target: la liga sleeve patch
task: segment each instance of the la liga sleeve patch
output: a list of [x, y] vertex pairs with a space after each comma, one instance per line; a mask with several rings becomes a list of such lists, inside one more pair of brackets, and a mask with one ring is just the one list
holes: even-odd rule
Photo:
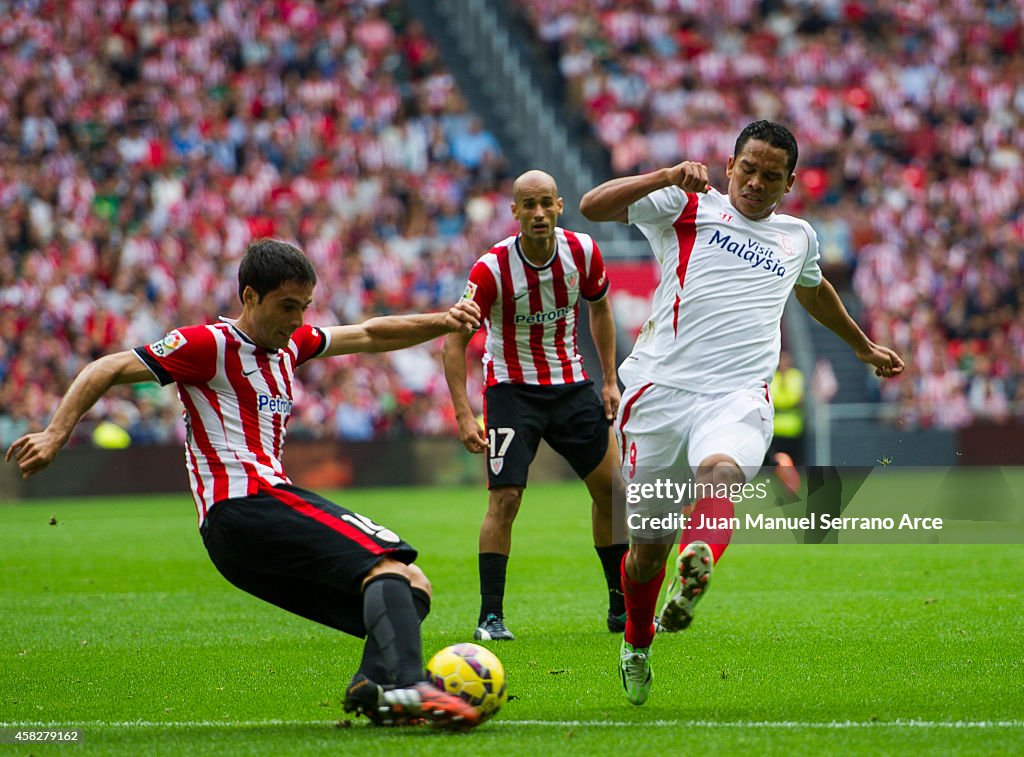
[[187, 340], [179, 330], [175, 329], [167, 334], [164, 338], [150, 345], [149, 348], [152, 353], [158, 357], [166, 357], [186, 344]]
[[475, 297], [478, 288], [477, 284], [471, 281], [468, 281], [463, 293], [461, 299], [468, 300], [473, 300]]

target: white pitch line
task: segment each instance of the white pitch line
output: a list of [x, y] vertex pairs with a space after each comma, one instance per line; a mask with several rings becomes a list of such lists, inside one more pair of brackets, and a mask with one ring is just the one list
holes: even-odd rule
[[[890, 721], [718, 721], [696, 720], [581, 721], [573, 720], [495, 720], [489, 727], [512, 727], [519, 726], [564, 728], [579, 727], [589, 728], [626, 727], [726, 728], [731, 729], [756, 728], [779, 729], [823, 729], [827, 730], [907, 728], [912, 729], [986, 729], [993, 728], [1016, 729], [1024, 728], [1024, 720], [984, 721], [931, 721], [908, 719]], [[131, 728], [154, 729], [203, 728], [256, 728], [270, 726], [334, 726], [339, 720], [290, 720], [268, 719], [244, 721], [96, 721], [78, 722], [0, 721], [0, 728], [47, 729], [91, 728], [104, 729], [127, 729]]]
[[585, 727], [663, 726], [668, 727], [713, 728], [838, 729], [877, 728], [1024, 728], [1024, 721], [938, 721], [904, 720], [892, 721], [717, 721], [695, 720], [660, 720], [615, 722], [617, 721], [565, 721], [517, 720], [498, 721], [498, 724], [572, 727], [576, 726]]

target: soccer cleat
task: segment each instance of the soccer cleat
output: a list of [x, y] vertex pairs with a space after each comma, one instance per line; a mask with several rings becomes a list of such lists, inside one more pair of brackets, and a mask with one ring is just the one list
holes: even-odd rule
[[514, 635], [506, 628], [503, 622], [503, 618], [499, 617], [491, 612], [480, 625], [476, 628], [473, 638], [477, 640], [510, 641], [515, 639]]
[[622, 614], [615, 614], [609, 610], [607, 617], [607, 627], [610, 632], [615, 633], [621, 633], [625, 630], [627, 615], [624, 611]]
[[713, 556], [710, 548], [704, 541], [694, 541], [685, 547], [676, 560], [676, 572], [666, 591], [666, 598], [660, 614], [660, 626], [659, 631], [676, 632], [686, 628], [692, 623], [695, 606], [706, 592], [713, 566]]
[[379, 708], [381, 704], [383, 692], [382, 688], [362, 673], [357, 673], [351, 681], [346, 691], [343, 704], [343, 708], [346, 713], [353, 713], [367, 717], [374, 724], [382, 724]]
[[460, 698], [445, 692], [425, 680], [411, 686], [383, 691], [378, 711], [382, 724], [387, 725], [413, 724], [420, 721], [425, 721], [433, 727], [456, 731], [467, 730], [479, 724], [482, 716], [475, 708]]
[[345, 712], [365, 716], [374, 726], [415, 726], [426, 723], [426, 718], [391, 712], [389, 706], [385, 705], [384, 698], [386, 689], [375, 683], [362, 673], [357, 673], [353, 678], [346, 691], [343, 706]]
[[641, 705], [646, 702], [649, 696], [653, 678], [653, 673], [650, 661], [650, 648], [635, 648], [624, 640], [620, 649], [619, 667], [624, 691], [628, 700], [635, 705]]

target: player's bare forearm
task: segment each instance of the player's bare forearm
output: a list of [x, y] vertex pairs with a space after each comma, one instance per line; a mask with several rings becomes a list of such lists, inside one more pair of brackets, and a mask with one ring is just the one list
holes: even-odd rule
[[686, 191], [705, 192], [708, 188], [709, 174], [706, 165], [691, 161], [685, 161], [674, 166], [644, 174], [610, 180], [588, 191], [580, 201], [580, 212], [591, 221], [617, 221], [628, 224], [628, 209], [630, 205], [654, 191], [675, 185]]
[[794, 291], [797, 299], [812, 317], [842, 339], [856, 352], [865, 350], [871, 342], [849, 314], [835, 290], [827, 280], [823, 279], [817, 287], [806, 287], [796, 286]]
[[469, 400], [466, 386], [467, 382], [466, 351], [471, 335], [458, 333], [448, 335], [445, 339], [442, 351], [442, 362], [446, 380], [450, 393], [457, 418], [472, 415], [472, 410]]
[[612, 421], [617, 413], [620, 396], [618, 385], [615, 355], [615, 327], [613, 313], [609, 298], [606, 296], [600, 300], [589, 303], [590, 328], [601, 365], [603, 376], [602, 396], [607, 417]]
[[670, 185], [667, 168], [646, 174], [612, 179], [590, 190], [580, 199], [580, 212], [589, 220], [598, 222], [611, 221], [628, 222], [628, 206], [652, 192]]
[[6, 452], [5, 460], [17, 459], [22, 476], [26, 478], [46, 468], [71, 436], [72, 431], [85, 413], [114, 385], [154, 380], [153, 375], [130, 350], [103, 357], [87, 365], [74, 380], [59, 404], [46, 428], [40, 432], [25, 435], [13, 442]]
[[873, 343], [849, 314], [835, 290], [827, 280], [823, 279], [817, 287], [795, 287], [795, 294], [799, 302], [815, 319], [842, 339], [851, 347], [858, 358], [876, 368], [876, 375], [883, 377], [891, 377], [901, 374], [905, 366], [902, 359], [893, 349]]
[[370, 319], [363, 324], [367, 339], [367, 352], [390, 351], [416, 345], [449, 333], [450, 329], [446, 323], [445, 314], [435, 313], [419, 315], [397, 316], [385, 316]]
[[331, 327], [327, 329], [331, 337], [331, 344], [322, 356], [330, 356], [363, 352], [384, 352], [410, 347], [453, 332], [463, 331], [473, 333], [480, 325], [480, 311], [476, 304], [468, 300], [462, 300], [445, 312], [436, 313], [375, 317], [357, 325]]
[[446, 381], [448, 385], [459, 428], [459, 438], [469, 452], [482, 453], [487, 447], [486, 437], [482, 431], [470, 404], [466, 387], [467, 380], [466, 351], [472, 334], [454, 333], [446, 336], [442, 352], [442, 360]]

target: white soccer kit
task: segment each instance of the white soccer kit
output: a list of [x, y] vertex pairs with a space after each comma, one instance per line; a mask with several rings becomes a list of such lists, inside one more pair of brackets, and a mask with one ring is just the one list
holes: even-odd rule
[[[730, 204], [728, 197], [712, 189], [706, 194], [686, 193], [674, 186], [653, 192], [629, 207], [629, 219], [647, 238], [661, 269], [661, 279], [654, 296], [652, 313], [619, 371], [626, 385], [618, 421], [624, 476], [638, 465], [665, 468], [687, 460], [694, 471], [703, 454], [728, 453], [746, 472], [757, 471], [770, 442], [773, 413], [768, 387], [778, 363], [781, 344], [780, 325], [784, 306], [794, 285], [814, 286], [822, 281], [816, 235], [807, 221], [777, 213], [757, 222], [746, 218]], [[702, 412], [712, 402], [716, 412]]]

